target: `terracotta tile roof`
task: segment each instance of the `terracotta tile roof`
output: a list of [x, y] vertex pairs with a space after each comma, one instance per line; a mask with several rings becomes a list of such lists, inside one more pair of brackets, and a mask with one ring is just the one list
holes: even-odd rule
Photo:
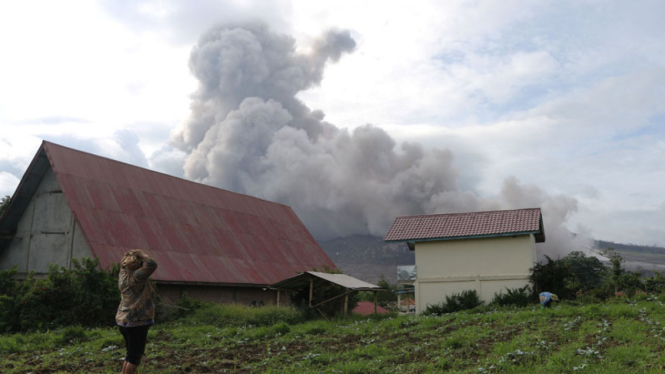
[[439, 239], [445, 240], [475, 237], [483, 237], [502, 236], [508, 234], [535, 234], [537, 242], [545, 242], [545, 237], [540, 208], [464, 213], [427, 215], [397, 217], [385, 237], [384, 241], [417, 241]]
[[[359, 301], [356, 306], [352, 311], [352, 313], [364, 315], [370, 315], [374, 313], [374, 305], [372, 302], [366, 301]], [[377, 305], [377, 314], [384, 314], [389, 313], [387, 312], [389, 311], [382, 307]]]

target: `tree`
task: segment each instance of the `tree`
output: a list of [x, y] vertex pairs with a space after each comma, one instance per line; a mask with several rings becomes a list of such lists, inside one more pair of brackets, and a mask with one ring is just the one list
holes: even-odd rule
[[621, 281], [622, 276], [625, 272], [622, 265], [625, 261], [622, 255], [615, 251], [614, 248], [610, 247], [600, 253], [602, 255], [610, 260], [611, 268], [610, 275], [610, 279], [611, 283], [614, 287], [615, 293], [619, 291], [619, 288]]
[[588, 291], [592, 289], [601, 287], [608, 270], [598, 258], [586, 256], [583, 252], [575, 251], [569, 254], [561, 260], [567, 265], [567, 266], [575, 279], [575, 283], [568, 286], [575, 291]]
[[0, 199], [0, 217], [1, 217], [5, 210], [9, 205], [11, 198], [9, 195], [6, 195], [6, 196]]
[[531, 270], [530, 280], [533, 285], [533, 291], [536, 296], [543, 291], [548, 291], [553, 293], [564, 299], [575, 298], [575, 291], [569, 287], [576, 282], [576, 278], [570, 269], [570, 266], [562, 260], [554, 260], [545, 254], [547, 263], [537, 263]]

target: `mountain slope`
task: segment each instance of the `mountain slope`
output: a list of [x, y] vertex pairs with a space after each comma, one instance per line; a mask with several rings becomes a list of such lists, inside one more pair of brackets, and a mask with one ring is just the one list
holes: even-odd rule
[[376, 285], [382, 274], [391, 283], [396, 283], [396, 265], [415, 265], [415, 257], [414, 252], [410, 251], [405, 243], [387, 243], [380, 237], [365, 235], [355, 235], [319, 243], [324, 250], [337, 266], [346, 274]]

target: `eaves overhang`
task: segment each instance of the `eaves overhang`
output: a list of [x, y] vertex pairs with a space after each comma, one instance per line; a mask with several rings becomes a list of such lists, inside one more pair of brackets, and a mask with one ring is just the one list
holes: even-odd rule
[[[501, 233], [481, 235], [462, 236], [446, 237], [420, 238], [408, 238], [397, 240], [385, 240], [385, 242], [392, 243], [406, 242], [409, 243], [411, 242], [415, 243], [422, 242], [445, 241], [455, 240], [478, 239], [490, 238], [499, 237], [508, 237], [528, 235], [533, 234], [535, 238], [537, 243], [544, 242], [544, 233], [540, 230], [536, 231], [515, 232], [505, 233]], [[412, 246], [408, 246], [410, 250], [413, 250]]]

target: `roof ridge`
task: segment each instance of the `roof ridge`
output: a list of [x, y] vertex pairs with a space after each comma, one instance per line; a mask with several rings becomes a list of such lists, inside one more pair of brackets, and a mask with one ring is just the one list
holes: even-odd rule
[[541, 207], [535, 207], [531, 208], [525, 208], [502, 210], [500, 209], [488, 211], [462, 212], [452, 213], [446, 213], [424, 214], [416, 215], [400, 216], [395, 217], [397, 218], [406, 218], [429, 217], [451, 216], [464, 215], [470, 215], [486, 213], [509, 212], [523, 211], [534, 210], [541, 210]]

